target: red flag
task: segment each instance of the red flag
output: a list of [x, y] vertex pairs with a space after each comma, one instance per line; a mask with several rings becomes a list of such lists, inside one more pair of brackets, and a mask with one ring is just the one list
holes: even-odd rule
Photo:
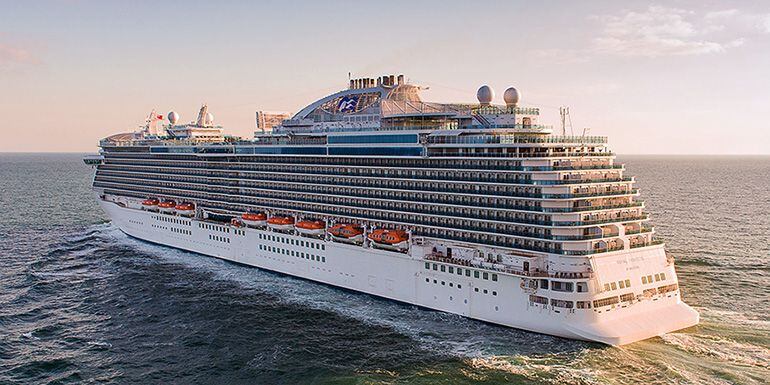
[[157, 115], [157, 119], [160, 120], [164, 119], [163, 118], [163, 115]]

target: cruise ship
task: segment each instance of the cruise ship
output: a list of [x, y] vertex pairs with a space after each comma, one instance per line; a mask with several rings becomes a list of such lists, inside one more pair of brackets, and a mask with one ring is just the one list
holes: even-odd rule
[[504, 91], [504, 103], [494, 104], [494, 91], [485, 85], [477, 91], [478, 103], [440, 103], [421, 100], [421, 87], [400, 76], [387, 75], [376, 78], [351, 79], [348, 87], [312, 103], [268, 128], [257, 114], [262, 126], [250, 140], [226, 135], [204, 104], [194, 122], [180, 125], [178, 113], [172, 111], [165, 116], [152, 113], [139, 131], [113, 135], [100, 141], [100, 154], [84, 160], [96, 168], [92, 186], [99, 203], [116, 226], [131, 237], [325, 284], [500, 325], [572, 339], [622, 345], [696, 325], [700, 315], [682, 300], [674, 262], [654, 233], [634, 183], [601, 136], [569, 136], [539, 122], [540, 109], [520, 106], [521, 93], [512, 87]]

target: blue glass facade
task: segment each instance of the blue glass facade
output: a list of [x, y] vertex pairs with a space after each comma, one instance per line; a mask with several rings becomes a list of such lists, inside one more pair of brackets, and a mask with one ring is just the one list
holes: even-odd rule
[[328, 144], [360, 144], [383, 143], [418, 143], [418, 134], [381, 134], [379, 135], [356, 135], [334, 136], [328, 136]]
[[299, 146], [293, 147], [242, 147], [240, 146], [235, 148], [237, 154], [276, 154], [299, 155], [326, 155], [326, 147], [303, 147]]
[[393, 156], [422, 156], [422, 147], [329, 147], [329, 155], [370, 155]]

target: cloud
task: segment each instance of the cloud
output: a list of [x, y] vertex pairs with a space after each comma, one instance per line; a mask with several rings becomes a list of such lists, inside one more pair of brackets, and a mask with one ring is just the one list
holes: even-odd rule
[[[596, 17], [603, 25], [601, 35], [592, 40], [592, 51], [597, 53], [627, 56], [653, 57], [683, 55], [698, 55], [720, 53], [735, 46], [732, 40], [721, 41], [705, 36], [721, 28], [709, 28], [704, 23], [696, 24], [700, 19], [692, 11], [656, 6], [651, 6], [641, 12], [627, 11], [619, 15], [608, 15]], [[729, 17], [733, 10], [711, 13], [711, 18]]]
[[6, 43], [0, 42], [0, 67], [8, 67], [22, 65], [40, 64], [40, 60], [32, 53], [27, 49]]
[[741, 12], [737, 9], [726, 9], [728, 10], [712, 11], [707, 13], [704, 17], [706, 19], [719, 19], [732, 17], [737, 15]]

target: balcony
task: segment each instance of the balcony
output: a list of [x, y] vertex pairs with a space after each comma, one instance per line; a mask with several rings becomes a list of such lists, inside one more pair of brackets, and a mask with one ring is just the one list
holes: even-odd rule
[[617, 205], [595, 206], [583, 206], [579, 207], [557, 208], [543, 207], [542, 210], [544, 212], [551, 212], [562, 213], [577, 212], [592, 211], [609, 209], [613, 209], [635, 207], [641, 207], [645, 204], [640, 201], [631, 203]]
[[500, 134], [496, 135], [484, 134], [479, 135], [475, 134], [461, 135], [434, 135], [427, 136], [427, 145], [434, 145], [459, 144], [483, 145], [492, 144], [545, 144], [549, 143], [564, 144], [607, 144], [607, 137], [601, 136], [553, 136], [549, 135], [533, 136], [510, 134]]
[[512, 267], [494, 263], [488, 263], [484, 265], [475, 264], [467, 260], [447, 257], [442, 254], [437, 253], [433, 253], [425, 256], [425, 260], [451, 264], [459, 266], [482, 269], [510, 274], [524, 277], [543, 278], [574, 279], [589, 279], [593, 278], [594, 274], [588, 271], [580, 272], [571, 272], [541, 271], [537, 270], [533, 271], [519, 270]]

